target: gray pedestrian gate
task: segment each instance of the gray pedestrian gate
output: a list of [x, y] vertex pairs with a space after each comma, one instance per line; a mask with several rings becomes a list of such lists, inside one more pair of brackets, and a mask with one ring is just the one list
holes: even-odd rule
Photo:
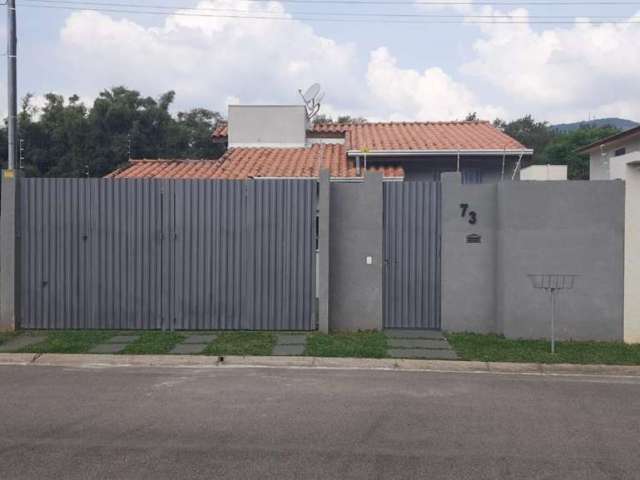
[[441, 242], [440, 235], [441, 213], [441, 185], [437, 182], [390, 182], [383, 185], [384, 204], [383, 225], [384, 270], [383, 277], [383, 328], [440, 329], [440, 260]]
[[183, 329], [311, 330], [315, 328], [315, 248], [316, 182], [299, 180], [250, 181], [198, 180], [23, 179], [20, 186], [21, 304], [21, 325], [26, 328]]

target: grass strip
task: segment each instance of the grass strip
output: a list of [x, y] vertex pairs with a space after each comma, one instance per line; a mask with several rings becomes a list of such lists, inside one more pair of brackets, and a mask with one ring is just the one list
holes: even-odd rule
[[328, 357], [347, 357], [370, 358], [382, 358], [386, 357], [387, 351], [387, 339], [383, 332], [367, 331], [360, 331], [358, 332], [350, 332], [326, 334], [318, 333], [311, 334], [308, 338], [305, 354], [309, 356]]
[[[44, 332], [47, 336], [46, 341], [30, 346], [25, 347], [19, 352], [34, 353], [85, 353], [94, 346], [107, 340], [112, 336], [116, 334], [112, 331], [90, 330], [66, 330], [62, 331], [50, 331]], [[23, 334], [31, 334], [31, 332], [26, 332]]]
[[0, 345], [16, 337], [19, 334], [16, 332], [0, 332]]
[[540, 340], [513, 340], [497, 335], [484, 335], [468, 333], [447, 333], [446, 337], [451, 345], [462, 359], [467, 360], [498, 362], [562, 363], [585, 364], [640, 365], [640, 344], [631, 345], [618, 342], [589, 342], [565, 341], [556, 343], [556, 354], [550, 354], [550, 341]]
[[267, 356], [271, 355], [277, 337], [272, 332], [258, 332], [236, 331], [234, 332], [222, 332], [218, 334], [218, 338], [205, 349], [204, 353], [208, 355], [244, 355]]
[[146, 331], [140, 335], [140, 337], [125, 348], [122, 353], [129, 354], [165, 354], [170, 352], [175, 346], [186, 338], [184, 334], [175, 332], [155, 331]]

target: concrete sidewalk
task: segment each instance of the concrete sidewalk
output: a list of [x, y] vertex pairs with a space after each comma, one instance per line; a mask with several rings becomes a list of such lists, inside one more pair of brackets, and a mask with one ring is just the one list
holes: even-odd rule
[[418, 371], [544, 375], [574, 375], [625, 376], [640, 377], [640, 366], [518, 363], [431, 360], [399, 359], [377, 359], [283, 356], [221, 356], [175, 355], [118, 355], [96, 354], [39, 354], [24, 353], [20, 354], [0, 354], [0, 365], [24, 365], [74, 367], [157, 367], [194, 368], [256, 367], [271, 368], [293, 367], [298, 368], [342, 369]]

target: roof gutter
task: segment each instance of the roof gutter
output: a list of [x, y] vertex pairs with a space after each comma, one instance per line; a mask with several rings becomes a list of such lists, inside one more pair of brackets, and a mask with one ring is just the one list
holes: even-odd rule
[[[516, 156], [533, 154], [533, 149], [485, 149], [467, 150], [448, 149], [444, 150], [375, 150], [367, 151], [367, 156], [378, 157], [403, 156], [436, 156], [451, 155], [455, 156], [459, 154], [465, 156], [496, 156], [509, 155]], [[349, 150], [346, 154], [350, 157], [358, 156], [364, 153], [359, 150]]]
[[[251, 177], [252, 180], [318, 180], [318, 177]], [[330, 182], [347, 182], [352, 183], [361, 182], [365, 181], [363, 177], [330, 177]], [[403, 181], [405, 177], [400, 177], [396, 176], [390, 177], [386, 176], [382, 178], [384, 182], [393, 181]]]

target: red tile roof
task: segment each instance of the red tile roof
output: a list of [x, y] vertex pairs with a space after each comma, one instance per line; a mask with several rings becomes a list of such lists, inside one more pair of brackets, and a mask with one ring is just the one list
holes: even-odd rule
[[525, 149], [523, 145], [501, 131], [488, 122], [472, 121], [468, 122], [401, 122], [379, 123], [362, 123], [349, 125], [347, 135], [350, 150], [359, 150], [365, 148], [373, 151], [388, 150], [500, 150], [504, 149], [513, 150]]
[[211, 137], [215, 140], [216, 139], [225, 139], [228, 135], [228, 123], [226, 122], [217, 122]]
[[[269, 177], [318, 177], [321, 168], [328, 168], [333, 178], [349, 178], [356, 177], [355, 160], [348, 159], [343, 145], [335, 144], [315, 144], [307, 148], [240, 148], [228, 150], [220, 160], [134, 160], [129, 165], [110, 174], [109, 178], [184, 178], [235, 179]], [[404, 178], [403, 167], [396, 165], [369, 165], [368, 170], [382, 172], [386, 178]]]
[[127, 165], [112, 172], [105, 177], [108, 178], [143, 178], [178, 179], [182, 178], [189, 179], [205, 179], [216, 178], [216, 172], [219, 168], [221, 163], [220, 160], [144, 160], [133, 160]]
[[[346, 145], [348, 150], [359, 150], [365, 148], [373, 151], [380, 150], [514, 150], [526, 149], [523, 145], [486, 121], [471, 121], [455, 122], [390, 122], [350, 123], [346, 124], [330, 123], [322, 123], [314, 124], [308, 132], [309, 136], [323, 136], [327, 134], [345, 134], [347, 139]], [[213, 132], [213, 137], [219, 140], [225, 138], [228, 134], [227, 123], [220, 123]]]
[[[518, 142], [487, 122], [470, 121], [466, 122], [404, 122], [339, 124], [333, 123], [314, 124], [309, 137], [337, 136], [344, 137], [344, 144], [313, 144], [306, 148], [231, 148], [218, 160], [139, 160], [110, 174], [110, 178], [189, 178], [232, 179], [270, 177], [317, 177], [321, 168], [329, 168], [333, 177], [355, 177], [355, 162], [347, 157], [347, 151], [366, 148], [372, 151], [397, 150], [519, 150], [525, 148]], [[404, 177], [404, 170], [400, 165], [370, 165], [372, 170], [382, 171], [385, 177]], [[224, 141], [228, 132], [226, 123], [220, 122], [212, 133], [215, 141]]]

